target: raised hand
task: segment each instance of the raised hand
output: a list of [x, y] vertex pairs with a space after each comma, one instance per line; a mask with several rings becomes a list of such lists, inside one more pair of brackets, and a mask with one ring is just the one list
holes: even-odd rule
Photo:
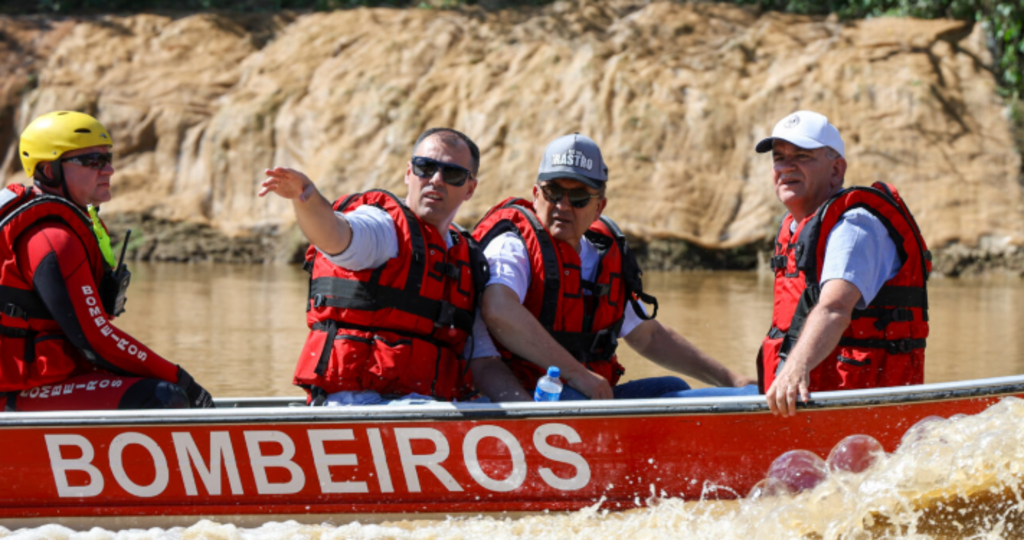
[[307, 201], [316, 191], [316, 187], [308, 176], [297, 170], [281, 167], [265, 170], [266, 178], [261, 185], [258, 195], [262, 197], [268, 193], [273, 192], [283, 198], [291, 200], [297, 199], [301, 202]]

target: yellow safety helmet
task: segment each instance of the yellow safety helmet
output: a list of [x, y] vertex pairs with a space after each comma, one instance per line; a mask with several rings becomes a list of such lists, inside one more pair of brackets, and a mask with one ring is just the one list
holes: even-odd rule
[[95, 146], [112, 146], [112, 139], [106, 128], [92, 116], [83, 113], [71, 111], [55, 111], [39, 117], [29, 124], [21, 134], [20, 143], [20, 155], [23, 167], [28, 177], [33, 177], [37, 163], [55, 160], [68, 151]]

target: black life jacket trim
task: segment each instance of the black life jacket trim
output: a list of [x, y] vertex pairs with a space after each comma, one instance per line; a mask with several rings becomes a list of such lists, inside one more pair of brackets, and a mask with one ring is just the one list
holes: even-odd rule
[[[457, 224], [452, 223], [462, 241], [467, 242], [469, 254], [469, 262], [471, 275], [474, 288], [474, 305], [478, 308], [482, 300], [483, 293], [490, 278], [489, 269], [489, 265], [483, 251], [481, 244], [477, 242], [470, 231]], [[459, 291], [464, 293], [461, 288], [461, 282]]]
[[623, 325], [624, 318], [620, 318], [614, 323], [601, 331], [575, 332], [548, 331], [552, 337], [575, 358], [582, 363], [608, 361], [615, 355], [618, 344], [618, 335]]
[[[311, 329], [315, 331], [321, 331], [326, 332], [330, 330], [332, 322], [336, 331], [350, 330], [364, 332], [372, 335], [376, 335], [381, 332], [385, 332], [401, 336], [407, 338], [426, 342], [436, 347], [442, 347], [447, 346], [432, 336], [421, 335], [406, 331], [387, 329], [383, 329], [348, 323], [344, 321], [334, 320], [328, 320], [314, 323]], [[358, 341], [357, 336], [352, 336], [353, 339]]]
[[388, 308], [395, 309], [434, 321], [437, 326], [444, 327], [452, 326], [468, 332], [472, 329], [475, 312], [458, 308], [446, 301], [428, 299], [418, 295], [411, 297], [406, 290], [382, 286], [372, 287], [363, 282], [333, 277], [322, 277], [315, 279], [310, 292], [313, 298], [313, 307], [328, 307], [366, 311], [377, 311]]
[[[806, 286], [795, 310], [787, 332], [782, 336], [784, 340], [780, 349], [780, 367], [797, 341], [812, 309], [817, 305], [820, 298], [820, 288], [817, 264], [817, 246], [820, 239], [820, 227], [826, 213], [834, 202], [851, 191], [863, 191], [880, 197], [895, 208], [916, 232], [916, 225], [888, 189], [882, 190], [875, 187], [854, 186], [839, 192], [824, 203], [802, 229], [796, 243], [798, 247], [803, 247], [803, 253], [797, 253], [797, 269], [804, 272]], [[927, 322], [927, 298], [926, 283], [920, 287], [883, 285], [869, 306], [863, 310], [853, 310], [852, 319], [870, 316], [877, 309], [891, 312], [896, 308], [922, 308], [923, 316]], [[909, 257], [904, 247], [904, 238], [889, 219], [862, 201], [848, 207], [843, 213], [860, 208], [867, 210], [883, 224], [894, 244], [902, 265], [906, 264]], [[905, 342], [912, 341], [915, 348], [924, 348], [925, 339], [917, 340], [898, 339], [894, 340], [868, 340], [849, 338], [842, 338], [839, 346], [886, 349], [892, 350], [894, 346], [901, 350], [906, 348]], [[773, 326], [768, 336], [773, 338], [772, 332], [782, 333]], [[923, 266], [925, 250], [921, 250]], [[886, 306], [884, 309], [870, 306]], [[886, 343], [897, 345], [880, 345]]]
[[926, 346], [926, 339], [922, 338], [917, 339], [911, 338], [896, 339], [892, 340], [880, 339], [869, 339], [841, 338], [839, 344], [842, 347], [849, 347], [887, 350], [891, 354], [907, 354], [916, 349], [924, 349]]
[[[516, 210], [524, 216], [533, 230], [541, 250], [545, 278], [540, 313], [538, 320], [543, 327], [551, 333], [554, 326], [558, 303], [561, 292], [561, 279], [557, 253], [549, 234], [535, 214], [528, 209], [516, 204], [514, 199], [500, 208]], [[494, 225], [491, 229], [479, 242], [481, 246], [486, 246], [496, 237], [507, 232], [514, 232], [523, 242], [525, 247], [525, 241], [518, 229], [510, 220], [502, 220]]]
[[563, 292], [562, 296], [566, 298], [573, 299], [582, 298], [585, 287], [585, 281], [582, 277], [582, 266], [563, 262], [562, 269], [575, 270], [580, 277], [577, 289], [575, 293], [567, 290]]
[[54, 319], [40, 297], [34, 290], [26, 290], [0, 285], [0, 313], [11, 317], [50, 320]]
[[[643, 273], [639, 266], [634, 252], [629, 247], [624, 234], [614, 221], [603, 215], [599, 218], [611, 232], [620, 252], [621, 264], [621, 275], [626, 292], [625, 296], [632, 306], [636, 315], [642, 320], [649, 320], [657, 318], [658, 304], [657, 298], [643, 291], [642, 278]], [[654, 312], [648, 315], [639, 304], [639, 300], [654, 306]]]
[[[43, 204], [57, 203], [71, 209], [89, 231], [92, 231], [93, 222], [78, 206], [62, 197], [46, 194], [31, 196], [28, 187], [20, 196], [8, 189], [0, 189], [0, 201], [0, 231], [7, 227], [11, 221], [23, 213]], [[54, 320], [53, 316], [35, 291], [17, 289], [12, 287], [0, 286], [0, 311], [27, 314], [28, 318], [44, 320]], [[116, 290], [101, 285], [106, 281], [114, 278], [113, 271], [101, 256], [100, 263], [103, 273], [96, 283], [98, 296], [106, 314], [112, 316], [108, 307], [116, 304], [117, 296], [120, 292], [120, 287]], [[89, 234], [89, 238], [82, 238], [74, 226], [61, 216], [51, 215], [37, 221], [25, 228], [26, 232], [33, 225], [47, 220], [64, 222], [85, 246], [87, 242], [98, 242], [94, 234]], [[11, 205], [30, 197], [29, 200], [5, 214]], [[20, 237], [20, 232], [12, 241], [12, 246]], [[90, 250], [86, 248], [86, 257], [90, 257]], [[93, 268], [91, 259], [89, 268]]]

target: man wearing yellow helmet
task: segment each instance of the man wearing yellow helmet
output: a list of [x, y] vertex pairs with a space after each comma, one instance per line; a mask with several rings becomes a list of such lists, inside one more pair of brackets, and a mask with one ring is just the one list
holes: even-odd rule
[[95, 118], [78, 112], [58, 111], [38, 117], [22, 132], [19, 153], [27, 175], [34, 180], [34, 187], [12, 185], [0, 191], [0, 407], [7, 411], [213, 407], [212, 397], [185, 370], [163, 358], [113, 325], [111, 320], [122, 312], [128, 279], [128, 270], [113, 259], [105, 227], [96, 213], [96, 206], [111, 199], [110, 180], [113, 173], [110, 134]]

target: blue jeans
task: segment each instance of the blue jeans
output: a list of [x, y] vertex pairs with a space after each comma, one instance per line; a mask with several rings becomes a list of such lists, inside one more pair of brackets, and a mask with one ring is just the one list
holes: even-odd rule
[[[633, 380], [632, 381], [613, 387], [614, 399], [684, 398], [748, 396], [758, 395], [758, 389], [756, 385], [751, 385], [743, 387], [713, 387], [697, 389], [691, 389], [687, 383], [678, 377], [670, 376]], [[559, 401], [569, 401], [588, 400], [586, 396], [569, 386], [565, 386]]]
[[754, 396], [759, 394], [757, 385], [749, 385], [742, 387], [714, 387], [685, 390], [668, 395], [660, 396], [664, 397], [695, 398], [700, 397], [723, 397], [746, 396]]
[[[644, 399], [664, 397], [671, 397], [675, 394], [690, 391], [690, 386], [682, 379], [672, 376], [663, 376], [630, 381], [613, 387], [614, 399]], [[583, 394], [570, 386], [565, 386], [560, 397], [560, 401], [577, 401], [590, 399]]]

